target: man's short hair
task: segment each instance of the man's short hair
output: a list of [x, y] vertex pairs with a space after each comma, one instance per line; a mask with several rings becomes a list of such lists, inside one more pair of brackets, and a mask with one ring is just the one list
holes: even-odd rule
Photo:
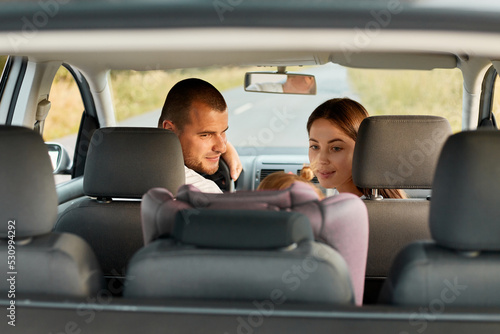
[[171, 121], [180, 131], [189, 121], [189, 111], [193, 102], [202, 102], [212, 109], [217, 111], [224, 112], [227, 108], [226, 103], [221, 93], [211, 84], [203, 80], [195, 78], [189, 78], [181, 81], [174, 85], [167, 95], [158, 124], [158, 127], [163, 127], [163, 121], [167, 120]]

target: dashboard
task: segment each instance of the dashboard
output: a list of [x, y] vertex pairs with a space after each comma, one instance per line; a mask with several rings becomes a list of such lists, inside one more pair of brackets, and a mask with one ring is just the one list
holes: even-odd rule
[[[247, 156], [240, 156], [243, 167], [243, 171], [236, 183], [236, 191], [247, 190], [256, 190], [262, 180], [267, 176], [275, 172], [282, 172], [295, 174], [299, 175], [304, 165], [309, 164], [308, 154], [258, 154], [260, 155]], [[326, 196], [331, 196], [337, 192], [333, 189], [325, 189], [320, 186], [316, 177], [314, 177], [312, 181], [314, 183], [324, 192]]]

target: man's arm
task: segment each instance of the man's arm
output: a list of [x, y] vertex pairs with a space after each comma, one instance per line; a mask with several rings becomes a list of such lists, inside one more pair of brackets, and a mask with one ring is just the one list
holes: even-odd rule
[[227, 142], [226, 147], [226, 151], [222, 156], [222, 157], [227, 164], [229, 168], [231, 177], [234, 181], [238, 179], [242, 170], [242, 166], [241, 161], [237, 152], [233, 145], [231, 143]]

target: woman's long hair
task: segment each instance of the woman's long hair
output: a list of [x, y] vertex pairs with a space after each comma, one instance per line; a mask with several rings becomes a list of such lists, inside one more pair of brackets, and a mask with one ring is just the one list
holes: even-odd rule
[[[313, 122], [319, 119], [325, 119], [330, 121], [337, 126], [352, 139], [356, 141], [359, 128], [362, 121], [369, 116], [369, 115], [365, 108], [359, 103], [348, 98], [334, 98], [325, 102], [316, 108], [310, 116], [307, 122], [307, 130], [309, 134]], [[406, 194], [401, 189], [379, 189], [379, 194], [385, 198], [406, 198]], [[372, 193], [372, 189], [368, 188], [364, 188], [356, 187], [368, 198]]]

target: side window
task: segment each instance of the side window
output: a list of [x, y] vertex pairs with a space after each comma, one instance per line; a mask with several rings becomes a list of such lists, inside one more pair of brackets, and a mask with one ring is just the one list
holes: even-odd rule
[[498, 73], [495, 80], [493, 95], [492, 107], [492, 111], [495, 117], [497, 124], [498, 127], [500, 123], [500, 81]]
[[3, 80], [6, 80], [2, 78], [4, 69], [7, 61], [8, 56], [0, 56], [0, 100], [1, 100], [3, 88], [2, 86], [4, 85]]
[[[43, 133], [43, 137], [46, 142], [56, 142], [62, 144], [67, 151], [72, 162], [81, 118], [84, 107], [79, 89], [71, 73], [61, 65], [54, 79], [50, 91], [49, 99], [51, 103], [51, 107], [44, 124]], [[71, 175], [55, 175], [56, 183], [64, 182], [70, 179]]]
[[7, 60], [7, 56], [0, 56], [0, 73], [2, 73], [5, 66]]

